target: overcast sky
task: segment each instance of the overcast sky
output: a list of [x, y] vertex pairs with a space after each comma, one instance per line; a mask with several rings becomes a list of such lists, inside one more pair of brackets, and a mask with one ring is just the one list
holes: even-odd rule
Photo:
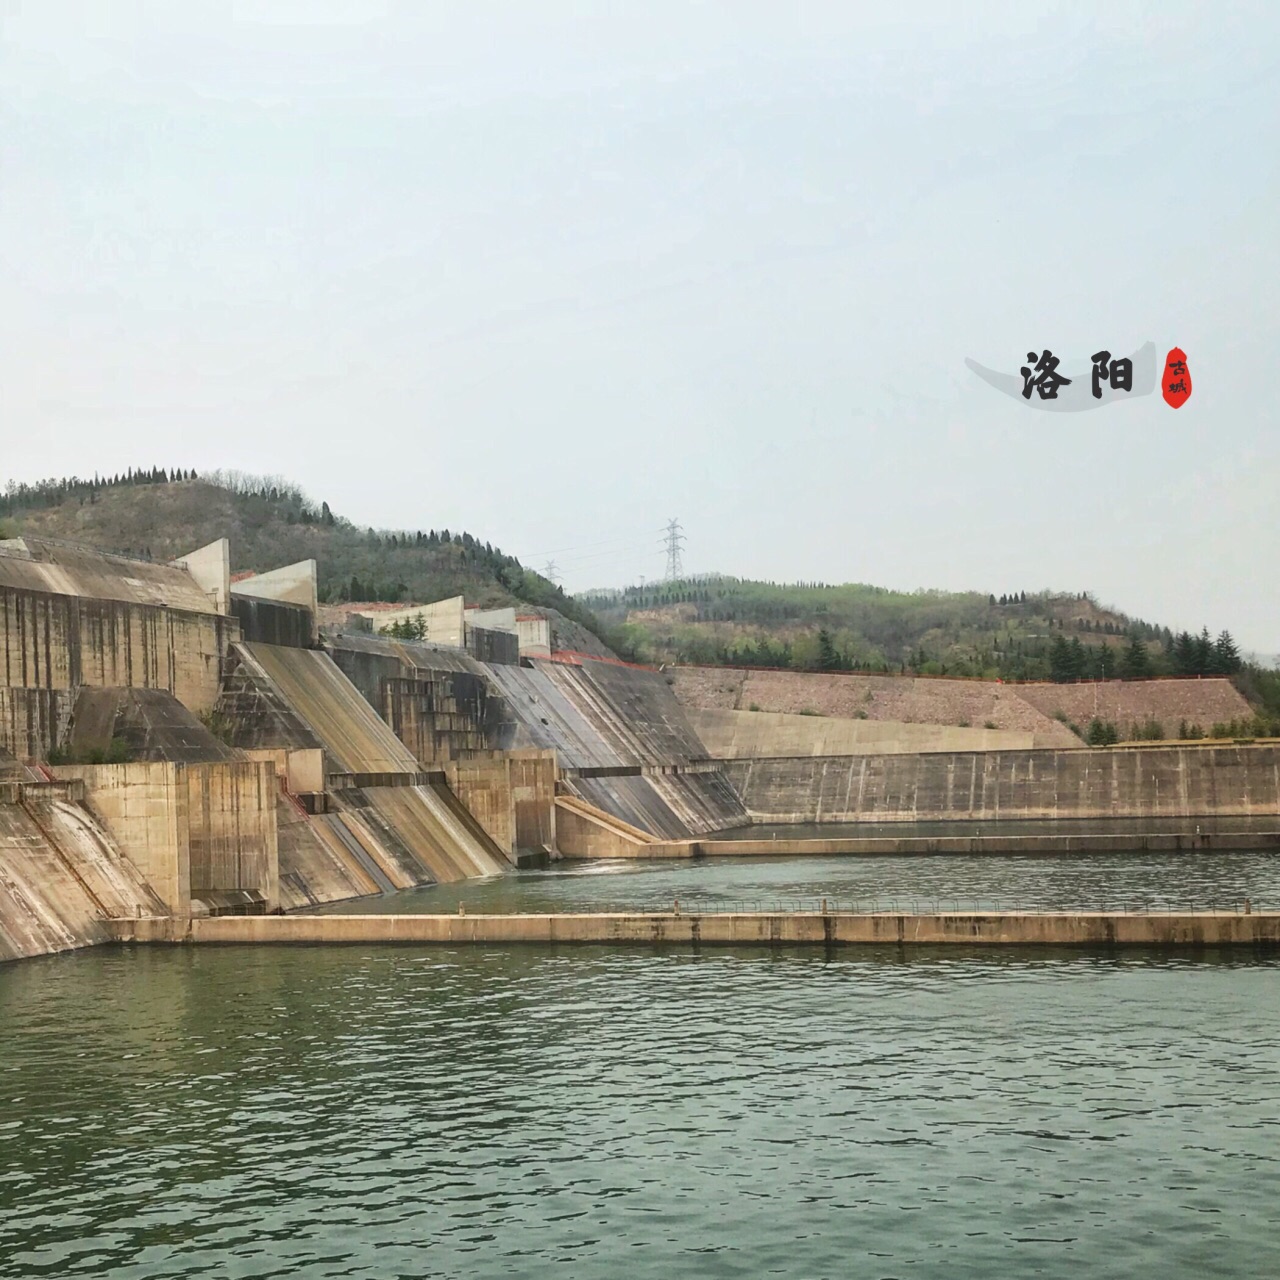
[[[1175, 627], [1229, 627], [1247, 648], [1280, 650], [1276, 405], [1280, 7], [1273, 4], [995, 4], [615, 3], [284, 0], [219, 4], [0, 0], [0, 481], [160, 464], [282, 473], [360, 525], [466, 529], [537, 566], [554, 557], [570, 590], [662, 575], [661, 525], [681, 519], [688, 570], [915, 587], [1093, 590], [1103, 602]], [[1071, 372], [1100, 348], [1129, 353], [1148, 341], [1188, 352], [1195, 393], [1176, 413], [1158, 395], [1081, 414], [1040, 413], [980, 382], [964, 359], [1015, 373], [1030, 349], [1052, 348]]]

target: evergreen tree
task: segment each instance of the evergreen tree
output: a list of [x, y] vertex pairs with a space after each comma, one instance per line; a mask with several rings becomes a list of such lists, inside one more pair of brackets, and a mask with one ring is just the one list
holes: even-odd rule
[[1059, 634], [1054, 636], [1049, 655], [1050, 678], [1053, 682], [1062, 683], [1076, 679], [1074, 662], [1070, 646], [1063, 635]]
[[1241, 661], [1238, 649], [1233, 639], [1228, 631], [1224, 630], [1220, 633], [1213, 649], [1213, 670], [1219, 674], [1228, 675], [1238, 672], [1241, 666]]
[[1116, 726], [1110, 722], [1105, 722], [1096, 717], [1091, 720], [1086, 733], [1086, 742], [1092, 746], [1105, 746], [1112, 745], [1118, 742], [1119, 736]]
[[1150, 659], [1146, 646], [1135, 633], [1121, 658], [1121, 674], [1128, 679], [1139, 679], [1148, 677], [1151, 673]]
[[1113, 679], [1116, 674], [1116, 663], [1115, 656], [1109, 645], [1105, 643], [1098, 648], [1095, 657], [1095, 668], [1100, 679], [1107, 680]]
[[1069, 644], [1069, 653], [1072, 679], [1084, 679], [1088, 673], [1088, 656], [1078, 636], [1073, 636]]
[[1194, 641], [1194, 657], [1192, 674], [1199, 675], [1204, 675], [1212, 673], [1214, 660], [1213, 644], [1206, 626]]
[[1184, 676], [1196, 675], [1195, 667], [1196, 661], [1196, 644], [1190, 633], [1184, 630], [1177, 635], [1173, 641], [1171, 656], [1175, 673]]
[[835, 649], [830, 633], [825, 627], [818, 631], [818, 643], [817, 668], [822, 671], [833, 671], [839, 669], [842, 664], [839, 656]]

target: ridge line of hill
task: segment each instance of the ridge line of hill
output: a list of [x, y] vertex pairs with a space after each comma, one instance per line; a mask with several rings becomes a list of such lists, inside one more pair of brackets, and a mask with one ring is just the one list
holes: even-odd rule
[[142, 468], [107, 477], [51, 479], [30, 484], [10, 481], [0, 495], [0, 536], [50, 537], [149, 560], [168, 561], [225, 536], [230, 539], [233, 573], [265, 570], [307, 559], [316, 559], [321, 603], [336, 604], [359, 601], [423, 603], [458, 595], [482, 607], [527, 606], [550, 617], [556, 648], [610, 652], [601, 622], [558, 586], [487, 542], [466, 533], [440, 529], [405, 531], [357, 527], [283, 478], [226, 471], [199, 474], [184, 469]]

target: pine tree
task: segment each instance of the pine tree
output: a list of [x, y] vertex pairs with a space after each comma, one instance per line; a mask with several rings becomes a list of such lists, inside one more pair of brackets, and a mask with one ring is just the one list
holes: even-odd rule
[[1096, 652], [1095, 661], [1096, 668], [1099, 678], [1106, 680], [1114, 679], [1116, 672], [1116, 663], [1115, 656], [1109, 645], [1103, 643]]
[[830, 633], [827, 629], [823, 628], [818, 631], [818, 647], [817, 666], [819, 670], [826, 671], [838, 670], [841, 665], [840, 658], [834, 647]]
[[1196, 644], [1190, 633], [1184, 630], [1175, 637], [1172, 646], [1172, 659], [1175, 673], [1184, 676], [1195, 675], [1196, 651]]
[[1121, 674], [1128, 679], [1139, 679], [1148, 677], [1151, 673], [1150, 657], [1145, 645], [1135, 633], [1127, 647], [1121, 660]]
[[1192, 674], [1199, 675], [1211, 674], [1214, 662], [1213, 644], [1206, 626], [1193, 642], [1194, 650], [1194, 657]]
[[1053, 682], [1062, 683], [1072, 681], [1075, 677], [1071, 648], [1063, 635], [1059, 634], [1054, 636], [1049, 655], [1050, 678]]
[[1220, 674], [1229, 675], [1238, 672], [1241, 666], [1241, 661], [1238, 649], [1233, 639], [1228, 631], [1224, 630], [1220, 633], [1213, 649], [1213, 669]]
[[1070, 663], [1072, 674], [1071, 679], [1082, 679], [1087, 675], [1088, 657], [1078, 636], [1073, 636], [1069, 644]]

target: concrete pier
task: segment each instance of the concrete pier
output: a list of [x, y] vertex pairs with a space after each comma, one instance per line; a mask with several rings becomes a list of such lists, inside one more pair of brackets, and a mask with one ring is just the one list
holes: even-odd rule
[[116, 941], [142, 943], [261, 944], [561, 944], [701, 946], [967, 944], [1105, 947], [1116, 946], [1193, 948], [1227, 946], [1280, 947], [1280, 912], [1090, 913], [943, 913], [935, 914], [784, 912], [687, 914], [674, 911], [667, 913], [440, 915], [338, 915], [120, 919], [112, 922]]

